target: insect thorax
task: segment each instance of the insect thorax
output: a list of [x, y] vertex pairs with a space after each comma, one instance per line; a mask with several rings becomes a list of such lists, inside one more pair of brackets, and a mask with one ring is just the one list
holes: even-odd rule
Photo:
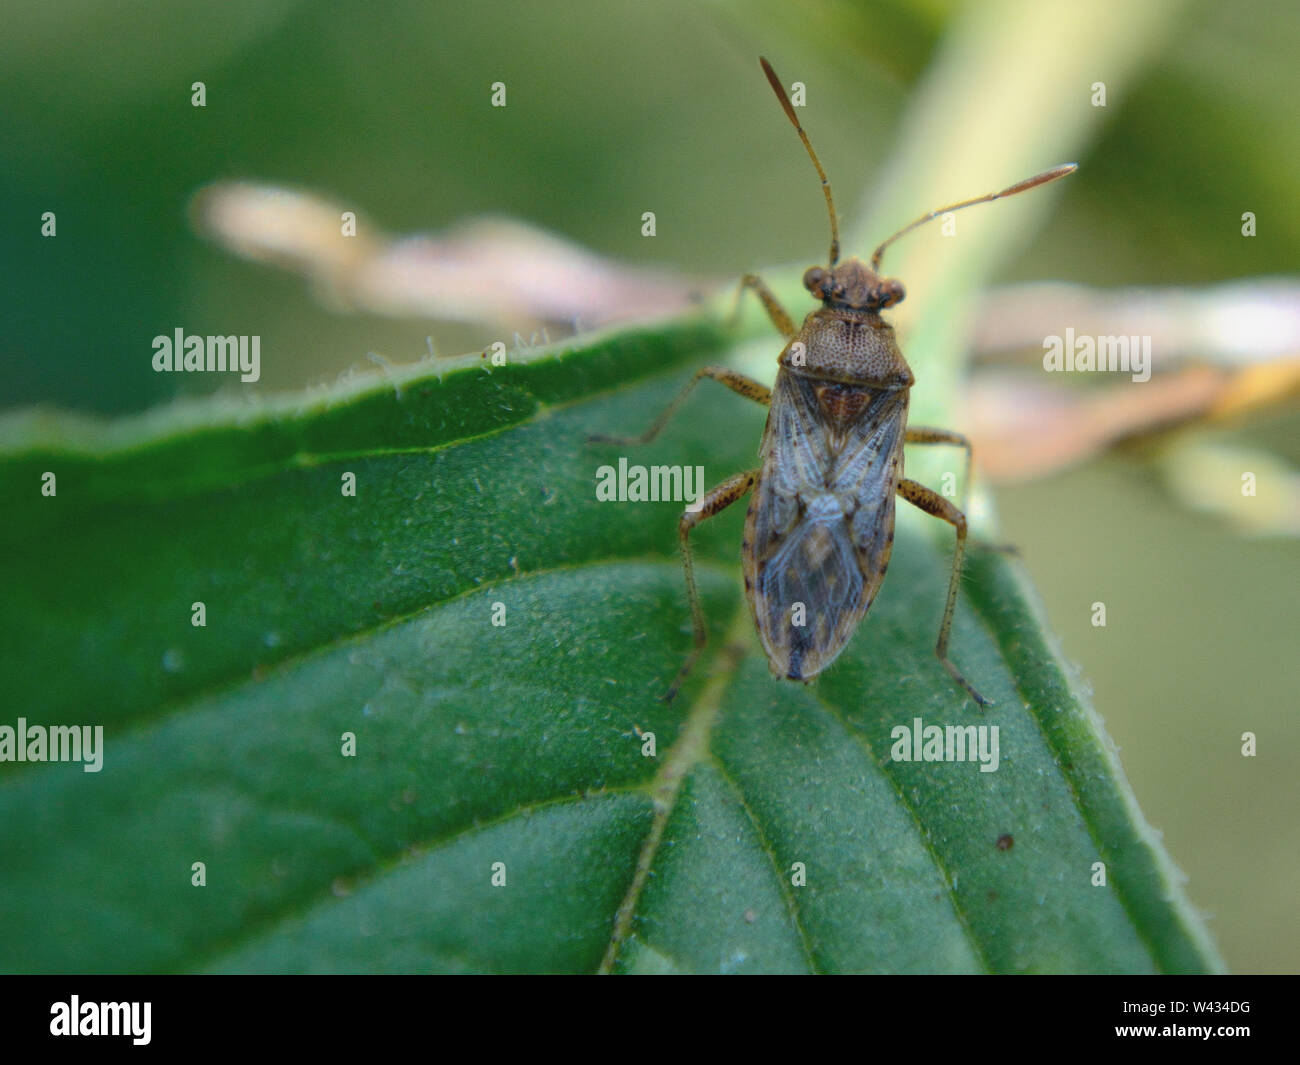
[[779, 362], [797, 373], [823, 377], [840, 382], [886, 388], [910, 388], [915, 379], [897, 344], [893, 328], [876, 313], [823, 307], [808, 314], [800, 332], [781, 354]]

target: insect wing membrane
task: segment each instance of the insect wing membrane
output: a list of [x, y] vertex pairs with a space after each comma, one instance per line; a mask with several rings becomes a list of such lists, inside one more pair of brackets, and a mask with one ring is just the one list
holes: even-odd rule
[[819, 674], [839, 654], [870, 605], [883, 578], [892, 545], [895, 491], [901, 471], [901, 444], [907, 404], [907, 391], [838, 384], [798, 375], [783, 367], [778, 374], [761, 451], [762, 471], [747, 517], [747, 541], [753, 546], [744, 563], [755, 621], [774, 673], [804, 680]]

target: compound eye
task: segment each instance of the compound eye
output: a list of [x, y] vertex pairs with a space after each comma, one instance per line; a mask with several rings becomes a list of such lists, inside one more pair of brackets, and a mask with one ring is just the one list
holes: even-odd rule
[[811, 267], [806, 272], [803, 279], [803, 283], [805, 287], [810, 293], [820, 296], [820, 289], [826, 277], [825, 271], [819, 267]]
[[890, 307], [905, 299], [905, 288], [898, 280], [888, 279], [881, 284], [881, 296], [880, 307], [885, 308]]

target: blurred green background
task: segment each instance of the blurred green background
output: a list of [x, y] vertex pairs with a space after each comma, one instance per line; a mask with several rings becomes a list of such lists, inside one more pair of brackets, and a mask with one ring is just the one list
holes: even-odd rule
[[[722, 279], [776, 264], [809, 265], [825, 254], [825, 217], [809, 165], [756, 68], [760, 52], [811, 90], [802, 118], [837, 189], [845, 233], [863, 225], [872, 190], [910, 134], [902, 122], [956, 23], [973, 14], [940, 0], [882, 3], [359, 3], [231, 0], [221, 5], [143, 0], [135, 3], [10, 3], [0, 50], [4, 298], [2, 409], [39, 403], [112, 415], [144, 409], [213, 382], [152, 373], [150, 339], [161, 332], [260, 334], [263, 390], [296, 389], [365, 365], [372, 350], [399, 364], [420, 359], [430, 332], [443, 353], [482, 347], [499, 335], [492, 327], [340, 314], [321, 308], [300, 278], [242, 261], [196, 236], [186, 213], [191, 195], [213, 180], [248, 179], [316, 190], [396, 233], [440, 229], [474, 214], [510, 214], [625, 261]], [[1300, 804], [1296, 783], [1296, 540], [1246, 537], [1169, 496], [1147, 450], [1132, 449], [995, 493], [1006, 539], [1019, 545], [1065, 649], [1092, 688], [1148, 820], [1161, 831], [1234, 971], [1296, 971], [1300, 966]], [[1193, 284], [1294, 273], [1300, 238], [1297, 192], [1300, 10], [1286, 2], [1239, 5], [1201, 3], [1146, 5], [1123, 67], [1105, 46], [1081, 58], [1096, 77], [1061, 92], [1086, 109], [1092, 79], [1111, 84], [1098, 135], [1078, 156], [1082, 170], [1059, 188], [1044, 227], [1009, 260], [998, 281], [1058, 279], [1096, 286]], [[1294, 408], [1207, 436], [1300, 461], [1300, 418]], [[954, 198], [986, 192], [955, 164], [941, 181]], [[489, 85], [507, 83], [509, 107], [488, 108]], [[58, 213], [58, 239], [39, 236], [42, 211]], [[1240, 734], [1258, 734], [1259, 757], [1241, 758]], [[1256, 212], [1260, 236], [1241, 238], [1242, 211]], [[657, 212], [657, 238], [640, 236], [642, 211]], [[191, 107], [190, 84], [206, 82], [208, 107]], [[1095, 600], [1107, 603], [1108, 627], [1089, 624]]]

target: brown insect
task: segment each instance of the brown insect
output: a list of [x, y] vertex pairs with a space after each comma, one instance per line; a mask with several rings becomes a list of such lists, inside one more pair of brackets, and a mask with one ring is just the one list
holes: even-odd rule
[[902, 283], [877, 274], [886, 246], [942, 214], [1024, 192], [1074, 172], [1076, 163], [1059, 166], [997, 192], [930, 211], [877, 246], [868, 265], [854, 257], [840, 263], [837, 221], [829, 182], [780, 81], [766, 59], [761, 66], [820, 176], [830, 218], [831, 240], [828, 265], [811, 267], [802, 283], [822, 304], [797, 327], [759, 276], [745, 275], [739, 290], [752, 289], [787, 342], [773, 390], [724, 366], [702, 367], [647, 432], [633, 440], [593, 439], [628, 444], [649, 443], [701, 378], [709, 377], [770, 408], [760, 448], [761, 467], [734, 475], [713, 488], [679, 521], [679, 537], [693, 620], [695, 646], [666, 697], [671, 699], [707, 642], [688, 536], [694, 527], [754, 491], [746, 519], [742, 558], [746, 595], [773, 674], [782, 678], [811, 681], [835, 660], [867, 612], [883, 580], [892, 550], [895, 494], [955, 527], [957, 546], [935, 653], [948, 673], [981, 707], [989, 705], [948, 657], [948, 643], [965, 550], [968, 523], [963, 512], [938, 493], [903, 476], [903, 444], [947, 444], [965, 449], [966, 481], [970, 481], [971, 441], [954, 431], [906, 426], [910, 391], [915, 378], [880, 312], [905, 298]]

